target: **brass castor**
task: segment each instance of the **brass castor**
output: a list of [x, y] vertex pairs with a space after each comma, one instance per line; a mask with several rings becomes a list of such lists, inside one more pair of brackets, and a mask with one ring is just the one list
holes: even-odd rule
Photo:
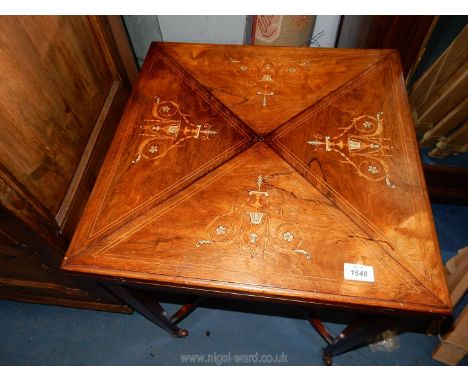
[[332, 356], [331, 354], [324, 351], [323, 350], [322, 356], [323, 364], [326, 366], [332, 366]]
[[187, 337], [189, 335], [189, 331], [185, 329], [179, 329], [177, 336], [177, 337], [182, 338]]

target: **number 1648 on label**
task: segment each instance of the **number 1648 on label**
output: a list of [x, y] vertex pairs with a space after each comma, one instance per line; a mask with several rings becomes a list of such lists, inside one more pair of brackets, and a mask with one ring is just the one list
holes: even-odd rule
[[359, 264], [344, 263], [344, 279], [349, 280], [361, 281], [368, 282], [374, 282], [374, 276], [373, 267]]

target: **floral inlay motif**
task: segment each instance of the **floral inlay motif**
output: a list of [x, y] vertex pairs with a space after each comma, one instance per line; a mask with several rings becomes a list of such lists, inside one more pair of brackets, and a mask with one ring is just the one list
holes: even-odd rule
[[238, 245], [239, 253], [248, 252], [253, 256], [258, 253], [265, 254], [270, 249], [285, 253], [302, 254], [308, 259], [312, 257], [307, 250], [301, 248], [303, 235], [298, 225], [286, 217], [281, 208], [277, 209], [270, 204], [271, 194], [263, 187], [267, 179], [260, 175], [256, 179], [257, 189], [247, 191], [248, 197], [246, 201], [237, 207], [234, 204], [229, 212], [215, 217], [206, 227], [207, 238], [196, 242], [196, 247], [226, 243]]
[[300, 77], [310, 73], [307, 67], [310, 65], [310, 61], [305, 59], [299, 60], [289, 60], [271, 59], [267, 58], [254, 60], [247, 58], [243, 60], [227, 57], [228, 61], [236, 66], [236, 73], [238, 67], [242, 73], [241, 75], [246, 78], [248, 84], [256, 89], [254, 94], [261, 97], [261, 103], [262, 107], [267, 107], [270, 101], [277, 91], [278, 85], [283, 86], [288, 86], [288, 80], [290, 81], [292, 75]]
[[375, 118], [369, 115], [363, 115], [353, 119], [351, 124], [345, 127], [337, 128], [343, 132], [333, 137], [318, 134], [306, 143], [314, 147], [314, 151], [321, 151], [339, 154], [342, 159], [341, 162], [351, 165], [359, 176], [372, 181], [379, 181], [384, 180], [388, 188], [396, 188], [389, 176], [389, 167], [386, 158], [393, 155], [393, 147], [391, 143], [391, 139], [383, 137], [384, 126], [383, 123], [383, 112], [378, 112]]
[[158, 146], [154, 145], [152, 145], [148, 150], [149, 152], [153, 154], [157, 152], [158, 150]]
[[366, 129], [371, 129], [373, 125], [370, 121], [366, 121], [363, 123], [363, 127]]
[[378, 170], [376, 166], [370, 165], [368, 168], [368, 172], [372, 173], [373, 174], [377, 174], [378, 172]]
[[216, 230], [217, 235], [224, 235], [226, 232], [226, 227], [221, 225], [217, 227]]
[[182, 147], [182, 143], [193, 139], [201, 141], [206, 141], [217, 134], [217, 131], [212, 130], [212, 125], [205, 123], [192, 123], [190, 115], [181, 112], [178, 104], [172, 101], [161, 101], [159, 97], [155, 97], [153, 102], [152, 113], [153, 119], [146, 119], [141, 122], [139, 135], [142, 139], [137, 151], [136, 157], [132, 161], [133, 165], [137, 163], [142, 159], [153, 160], [157, 162], [166, 156], [173, 149]]
[[291, 232], [288, 231], [283, 233], [283, 239], [286, 241], [291, 242], [293, 240], [294, 236]]

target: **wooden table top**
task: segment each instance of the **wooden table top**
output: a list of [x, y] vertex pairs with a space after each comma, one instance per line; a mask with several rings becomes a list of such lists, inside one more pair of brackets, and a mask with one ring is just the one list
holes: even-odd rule
[[398, 54], [391, 50], [368, 50], [258, 47], [164, 43], [153, 42], [86, 208], [63, 263], [63, 269], [83, 274], [194, 291], [364, 309], [441, 314], [449, 314], [451, 307], [406, 94]]

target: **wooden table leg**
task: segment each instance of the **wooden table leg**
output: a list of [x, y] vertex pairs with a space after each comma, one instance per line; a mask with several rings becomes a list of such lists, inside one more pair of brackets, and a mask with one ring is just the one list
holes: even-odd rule
[[334, 337], [332, 335], [326, 328], [313, 310], [308, 310], [310, 311], [306, 311], [306, 315], [310, 323], [317, 332], [328, 344], [332, 345], [335, 341]]
[[349, 325], [335, 338], [334, 342], [323, 349], [323, 361], [325, 365], [332, 365], [332, 357], [344, 353], [363, 344], [368, 340], [373, 338], [389, 329], [397, 326], [398, 322], [397, 318], [385, 316], [360, 316]]
[[[185, 329], [181, 329], [175, 324], [182, 319], [174, 319], [170, 317], [155, 298], [153, 294], [147, 291], [120, 285], [107, 285], [105, 286], [131, 307], [148, 319], [172, 335], [178, 337], [185, 337], [190, 333]], [[184, 314], [183, 318], [187, 316], [189, 314]], [[186, 313], [185, 308], [183, 313]]]
[[171, 321], [173, 324], [177, 324], [180, 322], [196, 309], [196, 307], [200, 304], [203, 299], [202, 297], [198, 297], [193, 301], [195, 302], [185, 304], [171, 317]]

